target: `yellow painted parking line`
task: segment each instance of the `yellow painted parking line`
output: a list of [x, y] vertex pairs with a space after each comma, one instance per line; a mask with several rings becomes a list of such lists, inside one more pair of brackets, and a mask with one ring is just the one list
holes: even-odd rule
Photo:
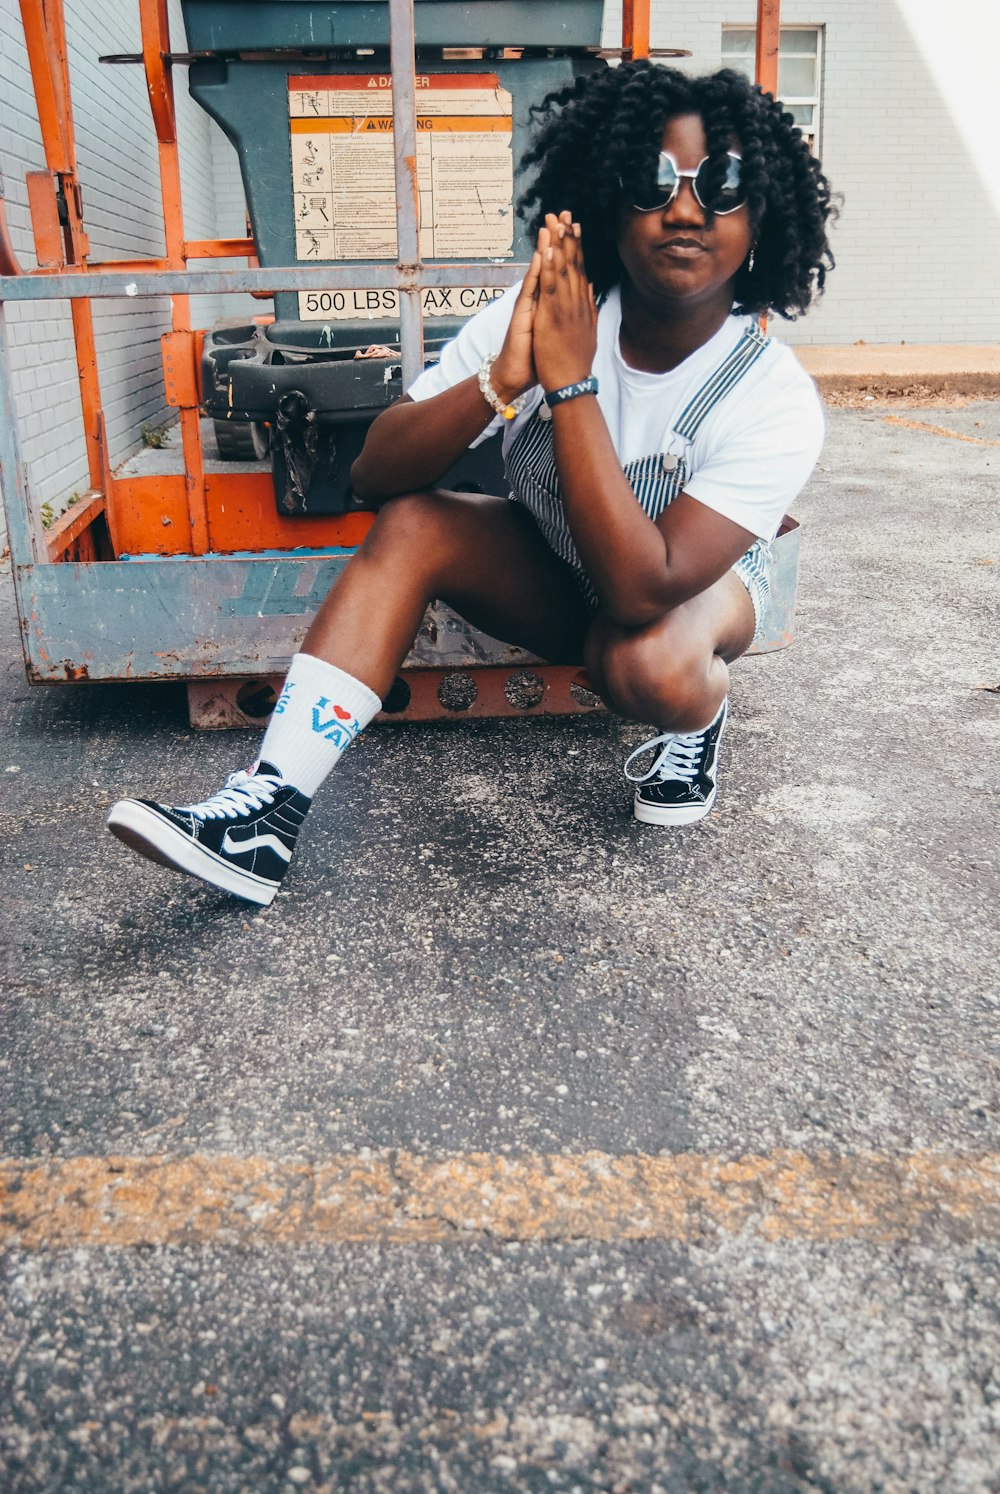
[[335, 1156], [314, 1164], [257, 1157], [90, 1157], [0, 1160], [0, 1245], [34, 1249], [172, 1244], [471, 1243], [485, 1237], [508, 1241], [696, 1239], [709, 1234], [749, 1231], [768, 1240], [865, 1240], [887, 1243], [935, 1231], [965, 1239], [1000, 1234], [1000, 1154], [960, 1155], [923, 1151], [904, 1155], [809, 1156], [789, 1150], [731, 1160], [708, 1154], [644, 1155], [501, 1155], [471, 1153], [432, 1158], [398, 1151]]
[[930, 423], [897, 416], [888, 415], [884, 417], [884, 423], [933, 434], [967, 443], [991, 447], [1000, 447], [1000, 441], [978, 437], [959, 432]]

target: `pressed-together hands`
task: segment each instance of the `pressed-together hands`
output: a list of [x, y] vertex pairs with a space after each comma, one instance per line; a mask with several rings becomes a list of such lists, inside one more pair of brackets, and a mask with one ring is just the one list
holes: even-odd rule
[[596, 350], [597, 310], [584, 265], [579, 224], [573, 222], [569, 211], [546, 215], [503, 345], [492, 370], [492, 382], [498, 395], [508, 401], [538, 383], [548, 392], [584, 379], [590, 374]]
[[[578, 226], [566, 212], [546, 217], [501, 350], [491, 368], [491, 383], [495, 392], [506, 404], [539, 382], [548, 393], [589, 376], [596, 350], [597, 313], [591, 288], [586, 278]], [[404, 398], [378, 415], [350, 475], [357, 496], [377, 502], [435, 484], [480, 434], [491, 417], [490, 407], [483, 399], [477, 376], [473, 375], [434, 398], [417, 402]]]
[[[552, 423], [553, 451], [566, 518], [579, 556], [607, 617], [623, 628], [645, 627], [715, 583], [753, 541], [754, 535], [682, 493], [654, 523], [636, 502], [607, 427], [591, 398], [559, 404]], [[494, 392], [507, 404], [538, 383], [548, 393], [588, 378], [596, 355], [597, 309], [584, 266], [579, 227], [568, 212], [546, 216], [502, 346], [490, 372]], [[473, 374], [426, 400], [401, 399], [378, 415], [351, 473], [355, 494], [376, 504], [434, 486], [492, 420], [491, 402], [484, 401], [478, 377]]]

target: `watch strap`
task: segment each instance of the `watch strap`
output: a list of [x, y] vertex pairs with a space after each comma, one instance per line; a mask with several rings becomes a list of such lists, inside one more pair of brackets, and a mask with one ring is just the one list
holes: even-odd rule
[[583, 395], [592, 394], [596, 395], [599, 391], [598, 379], [592, 374], [585, 379], [546, 393], [544, 397], [545, 402], [550, 408]]

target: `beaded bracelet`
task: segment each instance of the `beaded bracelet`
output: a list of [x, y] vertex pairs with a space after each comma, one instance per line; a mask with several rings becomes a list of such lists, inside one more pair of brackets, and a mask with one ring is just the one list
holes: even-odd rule
[[498, 355], [489, 353], [483, 360], [480, 366], [477, 377], [479, 388], [485, 400], [496, 413], [508, 421], [512, 420], [524, 409], [527, 395], [522, 393], [509, 403], [504, 403], [498, 396], [491, 383], [491, 372]]

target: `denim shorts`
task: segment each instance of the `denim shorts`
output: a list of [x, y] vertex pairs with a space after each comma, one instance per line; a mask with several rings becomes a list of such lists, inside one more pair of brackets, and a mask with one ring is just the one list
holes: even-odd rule
[[753, 605], [756, 623], [752, 643], [757, 641], [761, 633], [763, 617], [770, 594], [770, 578], [773, 561], [772, 544], [758, 539], [739, 559], [731, 569], [746, 588]]

